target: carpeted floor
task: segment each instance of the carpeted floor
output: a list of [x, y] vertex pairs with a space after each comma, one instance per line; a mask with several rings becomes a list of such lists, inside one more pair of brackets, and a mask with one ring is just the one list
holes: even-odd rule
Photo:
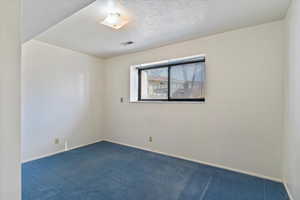
[[95, 144], [74, 150], [24, 164], [22, 168], [23, 175], [22, 180], [22, 200], [287, 200], [288, 198], [285, 190], [282, 184], [250, 176], [174, 158], [119, 145], [107, 142], [100, 142]]

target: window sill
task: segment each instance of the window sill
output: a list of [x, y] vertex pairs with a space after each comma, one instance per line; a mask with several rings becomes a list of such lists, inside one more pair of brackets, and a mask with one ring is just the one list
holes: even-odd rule
[[135, 103], [150, 104], [204, 104], [207, 102], [205, 101], [131, 101], [128, 103]]

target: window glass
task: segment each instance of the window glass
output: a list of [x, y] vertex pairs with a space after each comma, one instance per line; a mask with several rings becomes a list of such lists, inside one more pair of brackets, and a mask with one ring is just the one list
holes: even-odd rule
[[138, 100], [167, 101], [205, 101], [204, 91], [205, 77], [205, 63], [201, 61], [197, 62], [194, 62], [178, 64], [174, 64], [166, 65], [158, 67], [145, 69], [139, 69], [139, 93]]
[[147, 100], [156, 99], [168, 99], [168, 70], [167, 66], [162, 68], [158, 68], [145, 70], [142, 70], [140, 75], [141, 81], [141, 99], [149, 99]]
[[170, 98], [173, 99], [184, 99], [203, 98], [204, 74], [204, 70], [203, 63], [197, 63], [185, 64], [173, 66], [170, 69]]

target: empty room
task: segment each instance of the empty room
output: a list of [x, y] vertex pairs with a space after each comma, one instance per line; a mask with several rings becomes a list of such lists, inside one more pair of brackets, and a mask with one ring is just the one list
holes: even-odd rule
[[1, 0], [0, 6], [0, 200], [300, 200], [300, 78], [300, 0], [81, 0]]

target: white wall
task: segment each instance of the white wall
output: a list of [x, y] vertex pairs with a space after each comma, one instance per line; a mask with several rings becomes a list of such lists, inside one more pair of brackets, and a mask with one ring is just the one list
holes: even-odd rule
[[300, 1], [294, 0], [291, 5], [286, 21], [288, 51], [287, 62], [286, 101], [285, 141], [285, 148], [284, 171], [284, 179], [287, 185], [295, 200], [300, 198], [300, 81], [299, 77], [300, 73], [300, 9]]
[[[283, 58], [284, 50], [283, 21], [243, 29], [185, 42], [137, 53], [121, 56], [106, 60], [105, 121], [105, 137], [115, 141], [199, 160], [280, 179], [282, 178], [282, 170], [281, 166], [282, 156], [283, 120]], [[128, 103], [129, 97], [129, 69], [131, 65], [193, 55], [197, 54], [207, 54], [207, 101], [203, 104], [183, 104], [178, 103], [166, 104], [144, 103]], [[128, 101], [120, 104], [120, 97], [125, 97]], [[148, 143], [148, 136], [153, 136], [153, 143]]]
[[21, 197], [21, 192], [20, 187], [21, 183], [20, 176], [20, 67], [21, 54], [20, 29], [20, 0], [1, 0], [0, 3], [0, 200], [19, 200]]
[[[64, 140], [68, 140], [69, 148], [90, 143], [101, 140], [102, 128], [102, 118], [103, 100], [102, 96], [103, 86], [103, 67], [100, 59], [76, 52], [33, 40], [24, 44], [22, 51], [22, 153], [22, 160], [28, 160], [37, 157], [56, 152], [64, 149]], [[55, 138], [60, 138], [61, 145], [54, 144]]]

